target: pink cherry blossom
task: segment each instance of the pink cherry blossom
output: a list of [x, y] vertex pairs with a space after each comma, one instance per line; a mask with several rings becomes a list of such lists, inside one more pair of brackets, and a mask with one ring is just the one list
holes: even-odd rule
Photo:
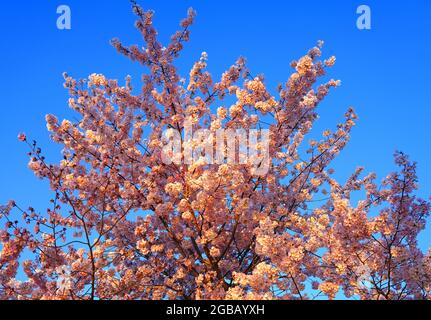
[[[430, 211], [430, 203], [415, 196], [418, 186], [415, 163], [402, 153], [396, 153], [395, 159], [400, 171], [389, 174], [380, 184], [376, 182], [375, 175], [358, 168], [343, 185], [334, 178], [332, 162], [347, 144], [357, 117], [352, 108], [347, 109], [344, 121], [331, 130], [325, 130], [320, 139], [308, 141], [308, 135], [318, 115], [316, 106], [341, 82], [337, 80], [321, 81], [335, 61], [335, 56], [321, 61], [323, 41], [292, 64], [293, 70], [285, 85], [279, 86], [276, 94], [266, 87], [263, 76], [252, 77], [244, 58], [239, 58], [218, 80], [207, 71], [208, 55], [204, 52], [184, 81], [174, 64], [189, 36], [195, 13], [191, 9], [166, 47], [160, 43], [152, 21], [153, 13], [134, 5], [134, 11], [138, 18], [136, 25], [144, 40], [144, 46], [126, 46], [118, 39], [111, 41], [118, 52], [145, 67], [139, 93], [133, 90], [130, 76], [123, 82], [92, 73], [87, 80], [76, 80], [64, 73], [65, 87], [70, 94], [69, 105], [77, 114], [77, 121], [59, 120], [52, 114], [45, 117], [53, 142], [62, 145], [62, 161], [50, 164], [36, 142], [31, 144], [23, 133], [17, 137], [30, 148], [29, 167], [36, 176], [49, 182], [53, 195], [47, 210], [26, 209], [12, 202], [0, 208], [0, 299], [311, 299], [321, 296], [333, 299], [340, 295], [364, 299], [431, 299], [431, 252], [423, 253], [417, 245], [417, 236], [423, 230]], [[168, 164], [162, 161], [163, 135], [169, 128], [183, 137], [186, 123], [191, 123], [193, 130], [206, 129], [214, 135], [218, 129], [247, 130], [262, 127], [269, 130], [269, 167], [266, 175], [255, 175], [253, 162], [210, 164], [202, 161], [187, 163], [181, 157]], [[196, 149], [196, 140], [184, 141], [184, 148]], [[354, 202], [352, 193], [361, 190], [362, 199]]]

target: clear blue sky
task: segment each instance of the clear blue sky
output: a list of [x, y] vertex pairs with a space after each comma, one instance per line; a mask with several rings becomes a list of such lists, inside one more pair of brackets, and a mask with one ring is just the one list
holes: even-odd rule
[[[398, 1], [343, 0], [333, 1], [266, 1], [262, 3], [246, 1], [204, 0], [148, 1], [140, 0], [141, 5], [156, 10], [155, 24], [158, 28], [161, 39], [165, 41], [176, 30], [179, 20], [184, 17], [188, 7], [192, 6], [199, 12], [192, 30], [191, 42], [187, 44], [178, 66], [185, 77], [193, 62], [205, 50], [209, 56], [209, 70], [217, 76], [241, 55], [245, 56], [253, 74], [264, 73], [271, 88], [287, 79], [291, 72], [290, 61], [301, 56], [320, 39], [325, 40], [324, 55], [337, 55], [337, 63], [329, 76], [342, 80], [342, 86], [331, 93], [320, 108], [321, 117], [315, 129], [334, 128], [348, 106], [354, 106], [361, 120], [354, 130], [351, 142], [336, 161], [337, 176], [342, 180], [358, 165], [364, 165], [368, 171], [375, 171], [380, 178], [394, 169], [392, 155], [395, 150], [403, 150], [419, 163], [418, 170], [421, 188], [419, 195], [426, 198], [431, 194], [431, 154], [429, 150], [431, 109], [429, 103], [431, 64], [430, 54], [431, 4], [430, 0]], [[142, 68], [121, 56], [108, 44], [110, 39], [117, 36], [126, 44], [142, 43], [139, 34], [133, 27], [134, 19], [128, 1], [76, 0], [52, 1], [29, 0], [25, 1], [2, 1], [0, 5], [0, 28], [2, 48], [0, 52], [1, 70], [0, 82], [2, 115], [0, 128], [2, 143], [0, 174], [0, 203], [14, 198], [24, 207], [31, 205], [43, 211], [47, 206], [50, 195], [47, 183], [39, 181], [26, 167], [28, 160], [25, 146], [17, 141], [16, 135], [23, 130], [42, 146], [49, 159], [59, 159], [59, 147], [50, 142], [44, 119], [45, 114], [53, 113], [62, 118], [71, 118], [75, 115], [67, 107], [67, 93], [62, 86], [62, 72], [66, 71], [75, 78], [84, 78], [93, 72], [102, 73], [111, 78], [123, 79], [129, 73], [137, 82]], [[372, 12], [372, 31], [361, 31], [356, 28], [356, 8], [362, 4], [370, 5]], [[64, 31], [56, 29], [56, 8], [61, 4], [69, 5], [72, 11], [72, 30]], [[431, 220], [427, 229], [420, 237], [421, 246], [425, 249], [431, 241]]]

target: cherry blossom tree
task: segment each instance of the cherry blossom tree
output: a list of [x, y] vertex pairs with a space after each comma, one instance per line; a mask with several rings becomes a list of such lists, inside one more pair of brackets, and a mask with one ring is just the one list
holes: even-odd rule
[[[292, 65], [293, 73], [274, 95], [267, 90], [262, 76], [252, 77], [243, 58], [238, 59], [217, 81], [208, 73], [206, 52], [193, 66], [187, 80], [181, 78], [174, 65], [189, 35], [195, 13], [191, 9], [166, 48], [156, 38], [157, 34], [152, 22], [153, 13], [133, 4], [137, 18], [136, 26], [145, 41], [145, 48], [123, 45], [118, 39], [111, 42], [118, 52], [148, 69], [142, 77], [142, 89], [136, 94], [128, 77], [124, 85], [95, 73], [86, 80], [76, 80], [65, 74], [65, 85], [71, 96], [68, 105], [80, 115], [78, 121], [58, 120], [53, 114], [45, 117], [53, 141], [63, 146], [61, 163], [49, 163], [36, 142], [21, 133], [18, 138], [29, 146], [29, 166], [36, 176], [49, 181], [53, 194], [50, 209], [43, 213], [33, 208], [23, 208], [12, 200], [0, 210], [0, 299], [305, 299], [342, 297], [368, 299], [429, 299], [431, 292], [431, 255], [422, 252], [417, 243], [417, 235], [424, 229], [430, 209], [429, 203], [414, 196], [417, 189], [416, 165], [402, 153], [396, 153], [395, 160], [400, 169], [378, 184], [374, 174], [364, 174], [362, 168], [357, 169], [344, 184], [335, 180], [331, 163], [348, 141], [357, 116], [351, 108], [346, 111], [344, 121], [332, 131], [324, 131], [319, 141], [306, 139], [318, 115], [316, 108], [329, 92], [341, 83], [336, 79], [321, 83], [320, 79], [335, 62], [335, 58], [321, 59], [322, 41]], [[196, 130], [205, 129], [214, 134], [218, 129], [266, 129], [270, 132], [268, 150], [270, 165], [265, 175], [256, 175], [250, 163], [207, 163], [201, 158], [191, 163], [163, 162], [164, 133], [170, 129], [183, 136], [186, 121]], [[198, 141], [182, 139], [184, 147], [195, 148]]]

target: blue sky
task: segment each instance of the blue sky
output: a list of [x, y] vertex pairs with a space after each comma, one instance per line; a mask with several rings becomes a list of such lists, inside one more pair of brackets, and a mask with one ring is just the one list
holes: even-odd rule
[[[368, 171], [374, 171], [381, 178], [394, 169], [392, 157], [395, 150], [403, 150], [419, 163], [418, 168], [421, 189], [419, 195], [427, 199], [431, 192], [431, 154], [428, 149], [431, 136], [428, 126], [431, 115], [429, 99], [431, 65], [430, 52], [431, 2], [427, 0], [401, 1], [340, 0], [336, 1], [267, 1], [263, 3], [244, 1], [185, 1], [140, 1], [143, 7], [156, 10], [155, 21], [161, 40], [166, 42], [191, 5], [199, 13], [192, 29], [192, 36], [178, 64], [181, 73], [186, 77], [193, 62], [205, 51], [209, 54], [209, 69], [217, 77], [240, 56], [245, 56], [253, 74], [265, 73], [268, 85], [274, 89], [279, 82], [284, 82], [291, 73], [290, 61], [301, 56], [320, 39], [325, 41], [324, 56], [337, 55], [337, 63], [328, 76], [342, 80], [342, 86], [331, 93], [319, 109], [321, 117], [316, 124], [316, 130], [334, 128], [348, 106], [354, 106], [360, 120], [353, 132], [351, 141], [336, 161], [337, 176], [342, 180], [359, 165], [365, 166]], [[43, 211], [49, 205], [50, 192], [47, 183], [39, 181], [26, 167], [28, 160], [25, 146], [17, 141], [16, 135], [23, 130], [31, 138], [37, 140], [50, 160], [59, 159], [59, 146], [50, 142], [43, 117], [48, 113], [56, 114], [60, 118], [73, 118], [74, 114], [67, 106], [67, 92], [63, 88], [62, 72], [66, 71], [75, 78], [84, 78], [93, 73], [102, 73], [111, 78], [124, 79], [127, 74], [132, 75], [136, 85], [142, 70], [140, 66], [119, 55], [109, 44], [110, 39], [118, 37], [126, 44], [142, 44], [139, 33], [133, 28], [134, 18], [127, 0], [106, 1], [98, 0], [80, 0], [46, 1], [29, 0], [25, 1], [1, 1], [0, 28], [2, 47], [0, 52], [1, 74], [0, 81], [2, 116], [1, 120], [2, 154], [0, 170], [0, 203], [15, 199], [22, 207], [33, 206]], [[362, 4], [370, 5], [372, 17], [372, 29], [360, 31], [356, 27], [356, 8]], [[60, 30], [56, 29], [57, 7], [62, 4], [70, 6], [72, 13], [72, 30]], [[431, 220], [427, 229], [420, 237], [420, 245], [425, 249], [431, 241]]]

